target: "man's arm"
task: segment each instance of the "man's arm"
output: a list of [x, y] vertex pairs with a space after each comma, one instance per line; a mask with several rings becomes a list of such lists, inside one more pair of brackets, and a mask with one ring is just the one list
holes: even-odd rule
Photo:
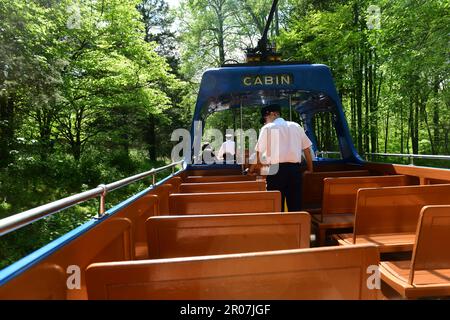
[[261, 167], [261, 157], [267, 149], [267, 127], [263, 126], [261, 129], [259, 137], [255, 148], [256, 154], [256, 164], [251, 164], [250, 168], [249, 169], [249, 173], [252, 174], [258, 169]]
[[311, 147], [309, 147], [303, 150], [304, 152], [305, 157], [307, 166], [307, 172], [313, 172], [313, 163], [311, 153]]
[[255, 171], [260, 164], [260, 153], [258, 152], [256, 152], [256, 163], [252, 163], [250, 166], [249, 170], [249, 174], [253, 175], [255, 172]]

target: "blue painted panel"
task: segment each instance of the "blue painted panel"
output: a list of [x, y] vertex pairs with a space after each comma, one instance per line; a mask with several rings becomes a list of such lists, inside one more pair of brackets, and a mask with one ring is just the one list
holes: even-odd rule
[[[203, 75], [194, 114], [191, 130], [191, 138], [193, 143], [194, 135], [194, 122], [203, 120], [202, 115], [206, 113], [206, 109], [210, 101], [218, 101], [231, 94], [237, 94], [245, 92], [257, 92], [261, 90], [299, 90], [325, 94], [333, 101], [336, 107], [336, 131], [343, 160], [347, 162], [363, 163], [364, 162], [355, 149], [344, 114], [342, 105], [335, 86], [330, 70], [326, 65], [318, 64], [300, 64], [298, 65], [279, 65], [257, 66], [243, 66], [209, 69]], [[293, 75], [293, 80], [292, 84], [258, 85], [248, 86], [244, 85], [243, 81], [244, 77], [260, 75], [287, 75], [285, 74]], [[312, 112], [315, 110], [297, 110], [301, 112]], [[313, 132], [307, 133], [315, 141]]]

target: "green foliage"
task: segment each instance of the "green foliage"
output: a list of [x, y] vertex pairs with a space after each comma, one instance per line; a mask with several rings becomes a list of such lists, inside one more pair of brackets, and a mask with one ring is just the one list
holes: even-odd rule
[[[168, 58], [159, 50], [161, 45], [174, 47], [173, 38], [165, 38], [163, 45], [160, 37], [150, 37], [146, 14], [152, 7], [142, 10], [142, 2], [135, 0], [96, 1], [92, 0], [30, 1], [0, 1], [0, 218], [4, 217], [107, 183], [166, 164], [171, 151], [170, 134], [175, 127], [187, 127], [191, 116], [192, 88], [180, 79], [176, 64], [169, 65]], [[53, 240], [85, 222], [98, 212], [98, 201], [93, 200], [42, 220], [0, 239], [0, 268]], [[108, 195], [107, 204], [109, 208], [147, 186], [149, 181], [137, 183]], [[160, 21], [171, 23], [167, 10], [159, 13]], [[151, 121], [155, 126], [149, 131]]]
[[[180, 24], [180, 35], [181, 71], [188, 78], [198, 81], [201, 74], [207, 67], [217, 67], [226, 62], [245, 62], [244, 50], [256, 47], [263, 33], [267, 17], [273, 1], [259, 0], [182, 0], [176, 13]], [[280, 1], [280, 19], [276, 19], [269, 35], [275, 37], [278, 21], [285, 18], [288, 5], [286, 1]]]
[[[340, 94], [356, 145], [362, 154], [372, 152], [449, 154], [450, 148], [448, 136], [449, 126], [449, 89], [448, 37], [449, 27], [448, 2], [439, 0], [389, 1], [293, 1], [291, 3], [293, 10], [289, 20], [287, 29], [282, 31], [278, 44], [285, 58], [296, 60], [308, 60], [313, 63], [324, 63], [331, 67]], [[371, 19], [368, 11], [369, 5], [377, 5], [380, 9], [380, 28], [369, 29], [367, 24]]]

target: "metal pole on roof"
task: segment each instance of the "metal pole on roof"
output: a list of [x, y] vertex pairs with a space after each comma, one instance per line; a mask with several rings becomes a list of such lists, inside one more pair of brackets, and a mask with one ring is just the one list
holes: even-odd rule
[[290, 121], [292, 121], [292, 105], [291, 94], [289, 94], [289, 105], [290, 117]]
[[245, 169], [245, 165], [244, 167], [245, 161], [245, 141], [243, 141], [243, 119], [242, 100], [242, 95], [240, 98], [240, 139], [241, 148], [243, 148], [243, 150], [241, 150], [241, 155], [242, 157], [241, 162], [241, 167], [242, 173]]

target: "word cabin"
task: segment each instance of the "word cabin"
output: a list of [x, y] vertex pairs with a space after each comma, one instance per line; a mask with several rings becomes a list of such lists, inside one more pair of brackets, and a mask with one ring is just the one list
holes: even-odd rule
[[260, 86], [283, 85], [289, 85], [293, 84], [293, 76], [290, 74], [278, 74], [274, 75], [254, 75], [244, 76], [242, 79], [242, 84], [245, 86]]

